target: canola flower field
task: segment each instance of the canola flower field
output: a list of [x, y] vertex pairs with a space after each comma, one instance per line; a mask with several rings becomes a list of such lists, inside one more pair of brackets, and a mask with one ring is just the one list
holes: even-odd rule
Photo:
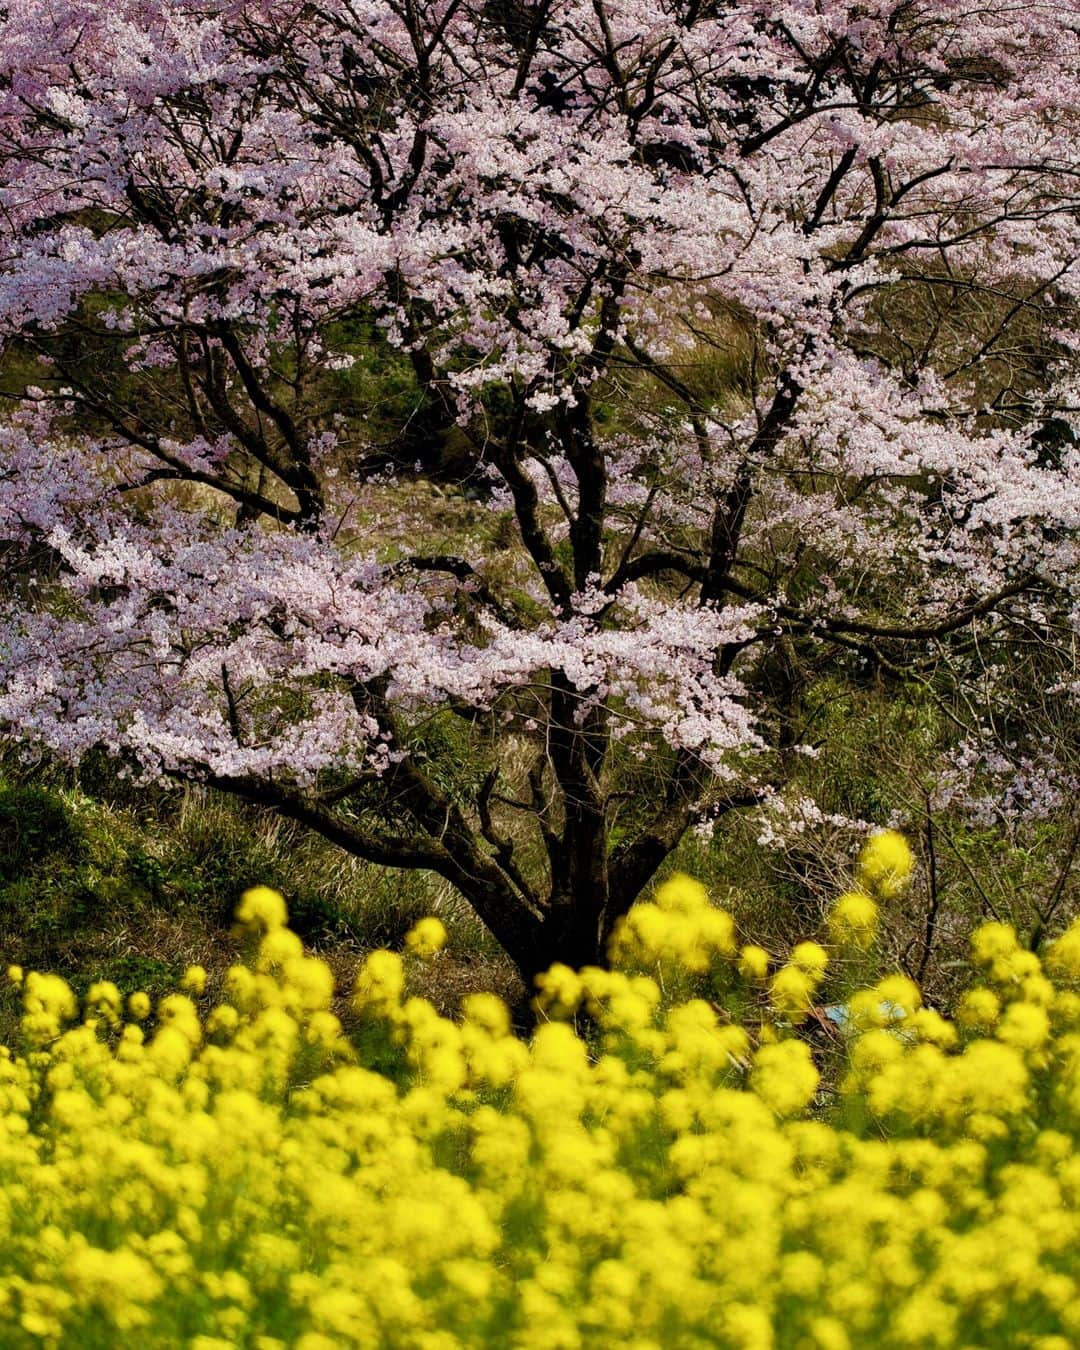
[[81, 1003], [57, 976], [8, 970], [23, 997], [22, 1041], [0, 1058], [0, 1344], [6, 1347], [165, 1347], [327, 1350], [355, 1347], [677, 1350], [681, 1348], [1008, 1347], [1066, 1350], [1080, 1342], [1080, 921], [1036, 956], [1000, 923], [972, 935], [972, 986], [949, 1019], [922, 1006], [918, 989], [897, 975], [849, 991], [839, 1032], [822, 1040], [816, 1008], [825, 977], [870, 962], [878, 903], [899, 892], [912, 862], [903, 839], [887, 832], [868, 841], [855, 887], [832, 908], [827, 943], [801, 942], [779, 966], [759, 947], [737, 945], [733, 921], [688, 877], [675, 877], [631, 912], [614, 939], [611, 970], [553, 968], [541, 981], [538, 1029], [523, 1040], [496, 997], [473, 994], [453, 1021], [407, 990], [412, 973], [445, 939], [437, 919], [414, 927], [404, 956], [377, 950], [359, 966], [345, 1024], [332, 1012], [333, 976], [287, 928], [283, 898], [263, 887], [245, 893], [237, 918], [251, 931], [251, 963], [230, 969], [221, 999], [210, 999], [200, 968], [157, 1005], [99, 982]]

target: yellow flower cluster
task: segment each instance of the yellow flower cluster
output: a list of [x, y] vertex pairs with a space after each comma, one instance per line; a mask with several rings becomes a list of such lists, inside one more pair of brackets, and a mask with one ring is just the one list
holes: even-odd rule
[[877, 932], [878, 920], [878, 906], [870, 895], [862, 891], [850, 891], [843, 894], [834, 902], [827, 919], [830, 936], [837, 945], [867, 950], [872, 945]]
[[734, 922], [729, 914], [712, 906], [702, 884], [683, 874], [676, 874], [659, 887], [653, 902], [636, 904], [614, 930], [610, 947], [611, 959], [622, 967], [652, 971], [658, 964], [692, 974], [705, 973], [719, 959], [730, 958], [736, 951]]
[[771, 1004], [784, 1020], [797, 1024], [803, 1021], [813, 1004], [815, 995], [827, 968], [828, 959], [825, 950], [814, 942], [799, 943], [793, 950], [789, 962], [779, 969], [770, 982]]
[[893, 898], [901, 893], [907, 885], [914, 869], [914, 856], [908, 843], [902, 834], [894, 830], [885, 830], [873, 834], [865, 844], [860, 855], [857, 872], [858, 881], [864, 890], [878, 894], [884, 898]]
[[861, 850], [857, 867], [857, 887], [840, 895], [833, 904], [827, 917], [830, 938], [839, 947], [867, 951], [872, 947], [877, 934], [880, 902], [887, 902], [900, 896], [908, 885], [914, 870], [915, 858], [904, 836], [895, 830], [884, 830], [871, 835]]
[[[0, 1344], [7, 1347], [317, 1350], [381, 1346], [436, 1350], [503, 1345], [529, 1350], [707, 1350], [838, 1350], [975, 1346], [1067, 1350], [1080, 1340], [1080, 921], [1039, 957], [1019, 947], [1013, 930], [988, 924], [972, 938], [978, 979], [951, 1020], [925, 1007], [911, 982], [893, 975], [852, 999], [841, 1072], [817, 1064], [811, 1042], [764, 1007], [767, 962], [734, 942], [734, 924], [693, 883], [679, 877], [626, 919], [614, 947], [629, 963], [612, 969], [555, 967], [541, 980], [538, 1029], [523, 1038], [497, 997], [473, 994], [453, 1020], [409, 992], [416, 965], [442, 941], [432, 924], [417, 925], [403, 955], [377, 950], [361, 963], [349, 1001], [335, 1003], [332, 977], [288, 929], [282, 898], [262, 888], [245, 896], [239, 915], [256, 942], [251, 962], [228, 971], [223, 1001], [211, 1005], [200, 969], [156, 1005], [96, 983], [81, 1003], [58, 977], [10, 971], [23, 1005], [22, 1046], [0, 1052]], [[826, 978], [826, 952], [803, 942], [782, 966], [813, 986]], [[674, 997], [660, 982], [678, 957], [687, 959], [700, 988]]]

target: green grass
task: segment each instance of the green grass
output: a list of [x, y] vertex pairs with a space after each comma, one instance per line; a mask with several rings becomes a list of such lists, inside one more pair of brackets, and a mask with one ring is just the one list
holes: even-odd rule
[[[523, 993], [513, 968], [465, 903], [442, 880], [429, 873], [393, 873], [363, 863], [284, 820], [191, 786], [175, 793], [125, 787], [100, 766], [92, 766], [86, 786], [59, 772], [41, 771], [32, 778], [11, 770], [0, 781], [0, 964], [56, 971], [82, 992], [92, 979], [112, 979], [125, 994], [140, 988], [155, 996], [172, 988], [188, 964], [204, 964], [213, 983], [237, 957], [240, 948], [231, 924], [240, 892], [254, 884], [272, 885], [286, 895], [292, 927], [332, 966], [345, 993], [361, 954], [377, 946], [400, 947], [408, 928], [421, 916], [435, 912], [451, 935], [447, 951], [431, 966], [429, 997], [450, 1013], [465, 993], [492, 987], [516, 1005]], [[6, 1000], [0, 1004], [0, 1023], [13, 1013]]]

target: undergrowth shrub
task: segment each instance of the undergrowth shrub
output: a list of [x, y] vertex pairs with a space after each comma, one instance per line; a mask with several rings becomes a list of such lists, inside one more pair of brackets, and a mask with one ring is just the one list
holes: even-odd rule
[[58, 976], [9, 970], [22, 1002], [21, 1041], [0, 1056], [0, 1343], [6, 1346], [256, 1348], [516, 1346], [536, 1350], [594, 1347], [1017, 1347], [1066, 1350], [1080, 1338], [1080, 921], [1038, 955], [1021, 948], [1008, 925], [986, 924], [972, 936], [973, 983], [951, 1015], [925, 1007], [912, 981], [874, 969], [876, 912], [903, 890], [912, 860], [903, 839], [887, 833], [868, 842], [853, 888], [836, 901], [821, 942], [808, 938], [780, 956], [745, 942], [697, 883], [679, 875], [630, 913], [614, 937], [611, 969], [554, 967], [539, 981], [536, 1031], [515, 1035], [506, 1007], [493, 995], [471, 994], [454, 1020], [411, 991], [446, 936], [437, 918], [416, 923], [401, 954], [375, 950], [360, 964], [347, 1010], [334, 1003], [334, 977], [288, 928], [282, 896], [265, 887], [246, 892], [238, 914], [249, 948], [214, 1000], [199, 966], [158, 1002], [98, 981], [80, 1002]]

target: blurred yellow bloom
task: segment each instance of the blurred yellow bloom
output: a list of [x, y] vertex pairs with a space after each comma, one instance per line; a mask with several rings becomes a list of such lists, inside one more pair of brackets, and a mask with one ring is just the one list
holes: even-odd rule
[[181, 981], [181, 989], [200, 997], [205, 990], [207, 979], [207, 973], [204, 967], [200, 965], [192, 965], [187, 968]]
[[[768, 985], [771, 1010], [749, 983], [769, 973], [763, 947], [726, 948], [729, 918], [679, 879], [665, 903], [635, 906], [624, 933], [629, 968], [552, 968], [537, 981], [543, 1022], [531, 1036], [516, 1035], [506, 1005], [491, 993], [468, 994], [456, 1019], [404, 989], [408, 964], [392, 952], [371, 952], [359, 966], [351, 1010], [332, 1012], [333, 974], [280, 924], [261, 925], [258, 952], [225, 974], [225, 1001], [201, 1016], [198, 978], [159, 998], [152, 1035], [109, 1016], [122, 1002], [115, 984], [91, 983], [82, 1007], [64, 981], [30, 973], [23, 982], [22, 1040], [0, 1051], [0, 1345], [170, 1345], [318, 1350], [398, 1344], [424, 1350], [627, 1346], [627, 1350], [666, 1350], [669, 1345], [855, 1350], [861, 1346], [1063, 1350], [1080, 1338], [1080, 1285], [1071, 1266], [1080, 1235], [1080, 1001], [1067, 956], [1048, 957], [1044, 973], [1000, 926], [975, 936], [985, 981], [958, 999], [955, 1021], [924, 1004], [916, 984], [896, 973], [852, 993], [834, 1036], [801, 1027], [827, 965], [820, 945], [800, 942]], [[151, 1003], [145, 994], [130, 996], [129, 1015], [146, 1019]]]
[[1016, 932], [1012, 925], [999, 922], [989, 922], [984, 924], [973, 933], [970, 940], [973, 959], [978, 965], [988, 965], [994, 961], [1014, 954], [1018, 948]]
[[817, 982], [823, 978], [828, 965], [828, 956], [825, 950], [818, 943], [809, 941], [797, 944], [792, 950], [790, 956], [790, 962]]
[[87, 1008], [102, 1016], [111, 1024], [118, 1023], [123, 1007], [123, 997], [117, 986], [112, 981], [98, 981], [91, 984], [86, 995], [86, 1004]]
[[443, 949], [447, 941], [447, 932], [442, 921], [432, 915], [418, 921], [406, 934], [405, 943], [407, 950], [412, 954], [422, 959], [430, 959]]
[[265, 933], [284, 926], [287, 922], [287, 911], [284, 899], [278, 891], [265, 886], [257, 886], [244, 891], [240, 904], [236, 912], [236, 919], [239, 924]]
[[511, 1027], [509, 1011], [503, 1001], [494, 994], [480, 992], [469, 995], [462, 1001], [462, 1013], [465, 1020], [472, 1025], [481, 1028], [493, 1037], [499, 1038], [509, 1035]]
[[770, 962], [769, 953], [763, 948], [754, 944], [749, 944], [742, 947], [739, 954], [739, 971], [747, 980], [758, 981], [762, 980], [767, 976]]
[[871, 896], [864, 891], [853, 890], [843, 894], [834, 902], [826, 919], [830, 936], [838, 945], [867, 950], [872, 946], [878, 928], [878, 906]]
[[43, 1012], [51, 1014], [61, 1021], [70, 1020], [78, 1014], [78, 1003], [69, 985], [59, 976], [31, 971], [23, 981], [23, 1002], [27, 1013]]
[[286, 963], [303, 957], [303, 945], [296, 934], [284, 927], [274, 926], [268, 928], [259, 945], [254, 968], [260, 972], [273, 972]]
[[808, 1045], [798, 1040], [789, 1040], [761, 1046], [755, 1054], [750, 1079], [751, 1086], [756, 1094], [780, 1116], [790, 1116], [803, 1110], [812, 1100], [818, 1087], [820, 1076], [812, 1061]]
[[644, 971], [666, 966], [695, 974], [703, 974], [717, 963], [723, 963], [734, 957], [737, 951], [734, 920], [729, 913], [710, 904], [707, 892], [701, 884], [682, 874], [677, 874], [658, 887], [654, 902], [638, 902], [616, 923], [609, 945], [609, 953], [614, 964], [624, 969]]
[[922, 1003], [922, 994], [915, 982], [908, 977], [897, 973], [883, 978], [874, 987], [874, 992], [884, 1004], [889, 1005], [894, 1011], [911, 1012], [920, 1007]]
[[258, 985], [254, 974], [247, 966], [235, 965], [227, 969], [224, 981], [225, 994], [237, 1008], [245, 1011], [257, 1005]]
[[536, 977], [538, 1008], [551, 1017], [572, 1017], [577, 1010], [584, 996], [585, 992], [581, 977], [570, 967], [557, 962], [545, 972]]
[[1048, 973], [1059, 980], [1068, 981], [1080, 981], [1080, 918], [1075, 918], [1064, 933], [1049, 946], [1046, 956], [1046, 964]]
[[355, 1011], [362, 1011], [366, 1008], [386, 1014], [391, 1013], [397, 1005], [404, 988], [404, 972], [401, 956], [384, 950], [377, 950], [367, 956], [358, 971], [354, 988], [353, 1004]]
[[785, 965], [773, 976], [769, 986], [771, 1002], [774, 1008], [793, 1022], [801, 1021], [812, 1006], [817, 980], [814, 976], [794, 965]]
[[709, 905], [708, 894], [704, 886], [696, 880], [682, 873], [676, 873], [657, 889], [655, 904], [663, 911], [692, 913]]
[[857, 879], [863, 889], [884, 899], [892, 899], [902, 892], [910, 880], [914, 867], [914, 856], [904, 836], [895, 830], [885, 830], [870, 836], [864, 845], [859, 857], [857, 868]]
[[1046, 1010], [1036, 1005], [1023, 1002], [1014, 1002], [1008, 1007], [997, 1028], [996, 1035], [998, 1039], [1021, 1050], [1036, 1050], [1042, 1047], [1050, 1034], [1050, 1022]]

